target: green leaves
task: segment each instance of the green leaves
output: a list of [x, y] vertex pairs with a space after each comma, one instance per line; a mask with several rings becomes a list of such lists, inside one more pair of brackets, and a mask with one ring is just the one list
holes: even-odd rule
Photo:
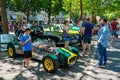
[[[38, 12], [42, 10], [44, 10], [50, 15], [48, 16], [55, 15], [59, 14], [59, 12], [64, 11], [66, 14], [67, 18], [70, 17], [70, 13], [72, 18], [73, 18], [80, 16], [80, 2], [81, 0], [6, 0], [6, 3], [7, 5], [11, 10], [24, 12], [26, 14], [29, 16], [31, 14], [36, 14], [34, 13]], [[120, 13], [119, 8], [120, 10], [120, 0], [82, 0], [82, 5], [83, 5], [82, 8], [83, 11], [81, 12], [85, 13], [83, 15], [94, 13], [94, 15], [100, 15], [108, 17], [106, 18], [118, 17]]]

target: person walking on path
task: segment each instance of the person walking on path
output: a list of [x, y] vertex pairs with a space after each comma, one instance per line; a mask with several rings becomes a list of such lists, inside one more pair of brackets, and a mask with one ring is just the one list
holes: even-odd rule
[[86, 49], [87, 47], [88, 51], [88, 55], [90, 55], [91, 51], [91, 44], [90, 46], [91, 42], [91, 38], [93, 31], [94, 26], [91, 22], [90, 24], [90, 19], [88, 18], [86, 18], [86, 23], [85, 21], [83, 25], [82, 23], [82, 30], [81, 35], [83, 38], [83, 50], [81, 54], [84, 55], [85, 55]]
[[110, 32], [109, 25], [107, 23], [107, 19], [102, 19], [101, 22], [102, 26], [98, 32], [98, 42], [97, 40], [98, 46], [99, 60], [98, 65], [96, 66], [101, 67], [106, 67], [107, 61], [107, 53], [106, 49], [108, 41], [109, 35], [110, 37]]
[[25, 69], [26, 68], [29, 70], [30, 69], [29, 62], [32, 56], [32, 46], [30, 32], [31, 32], [29, 28], [26, 28], [24, 34], [22, 35], [20, 41], [21, 39], [21, 44], [23, 47], [24, 55], [25, 59], [23, 61]]
[[113, 41], [114, 39], [115, 41], [117, 37], [117, 33], [116, 33], [118, 29], [118, 26], [119, 22], [118, 24], [117, 19], [113, 19], [113, 20], [110, 24], [110, 28]]

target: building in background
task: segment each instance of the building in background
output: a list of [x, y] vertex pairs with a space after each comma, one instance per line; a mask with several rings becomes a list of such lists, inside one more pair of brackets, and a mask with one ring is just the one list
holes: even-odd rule
[[[9, 7], [7, 10], [7, 13], [8, 23], [12, 21], [17, 21], [15, 22], [21, 21], [22, 22], [26, 21], [27, 16], [23, 13], [21, 12], [10, 11]], [[30, 15], [29, 20], [32, 21], [37, 21], [39, 25], [40, 24], [47, 24], [48, 22], [48, 14], [44, 11], [40, 11], [42, 12], [35, 14], [37, 15]], [[58, 24], [63, 23], [64, 19], [64, 17], [62, 16], [64, 16], [63, 12], [60, 12], [59, 14], [55, 16], [51, 16], [51, 23]], [[0, 22], [2, 22], [1, 13], [0, 14]]]

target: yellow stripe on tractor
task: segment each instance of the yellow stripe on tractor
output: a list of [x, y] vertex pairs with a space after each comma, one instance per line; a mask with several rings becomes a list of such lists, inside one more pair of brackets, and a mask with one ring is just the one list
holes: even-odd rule
[[[68, 59], [67, 64], [72, 64], [70, 63], [76, 62], [77, 58], [77, 55], [74, 53], [65, 48], [60, 48], [65, 51], [71, 55]], [[72, 62], [70, 59], [74, 58], [75, 58]]]

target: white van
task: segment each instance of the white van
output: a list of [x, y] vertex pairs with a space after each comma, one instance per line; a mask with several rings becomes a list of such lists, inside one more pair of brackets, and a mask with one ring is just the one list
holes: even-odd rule
[[38, 15], [34, 16], [30, 16], [29, 18], [29, 21], [31, 22], [35, 21], [33, 22], [37, 22], [38, 25], [40, 25], [44, 24], [44, 20], [42, 16]]

